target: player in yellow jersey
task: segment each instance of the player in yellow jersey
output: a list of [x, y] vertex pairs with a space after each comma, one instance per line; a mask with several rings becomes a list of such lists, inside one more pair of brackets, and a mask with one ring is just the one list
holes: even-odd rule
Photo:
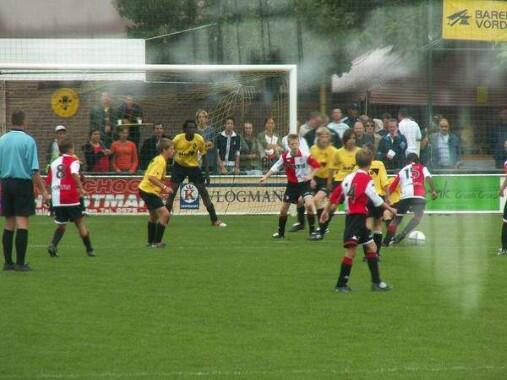
[[[399, 184], [395, 191], [391, 191], [388, 196], [387, 203], [389, 203], [393, 208], [397, 209], [398, 205], [399, 202], [401, 198], [400, 189]], [[385, 209], [383, 216], [384, 222], [386, 226], [389, 226], [392, 220], [396, 215], [395, 215], [390, 212], [386, 210]], [[389, 245], [389, 241], [387, 241], [387, 235], [382, 244], [382, 245], [386, 247]], [[388, 188], [391, 184], [395, 179], [395, 177], [393, 177], [388, 180]]]
[[[200, 167], [200, 158], [205, 159], [206, 151], [205, 141], [203, 137], [197, 133], [197, 127], [194, 120], [186, 120], [183, 125], [183, 133], [176, 135], [173, 139], [175, 150], [174, 164], [172, 174], [172, 192], [165, 203], [167, 208], [171, 213], [176, 193], [181, 183], [188, 177], [189, 181], [195, 185], [209, 214], [213, 226], [224, 227], [227, 225], [218, 219], [215, 209], [205, 185], [205, 179]], [[209, 182], [209, 173], [206, 172], [206, 182]], [[208, 165], [206, 165], [206, 171], [208, 170]]]
[[[329, 171], [328, 182], [328, 189], [331, 191], [342, 182], [347, 175], [351, 173], [357, 168], [356, 163], [356, 153], [361, 149], [356, 146], [356, 135], [352, 129], [347, 129], [342, 136], [343, 147], [337, 150], [335, 154], [335, 159], [333, 164], [333, 168]], [[328, 220], [321, 226], [321, 235], [324, 236], [327, 231], [328, 226], [331, 221], [334, 214], [330, 213]]]
[[[331, 134], [328, 128], [324, 127], [319, 127], [316, 132], [316, 144], [311, 147], [310, 152], [311, 156], [315, 158], [319, 163], [320, 167], [315, 174], [311, 184], [314, 191], [314, 200], [317, 210], [318, 220], [320, 221], [320, 217], [324, 208], [326, 199], [329, 195], [328, 180], [330, 170], [334, 169], [334, 163], [337, 150], [331, 143]], [[311, 240], [321, 240], [324, 233], [325, 233], [324, 224], [320, 223], [320, 233], [312, 235]]]
[[[362, 149], [370, 153], [372, 158], [372, 161], [370, 166], [369, 173], [373, 181], [377, 194], [384, 198], [385, 198], [388, 182], [387, 172], [384, 163], [378, 160], [374, 160], [376, 153], [374, 144], [371, 143], [363, 145]], [[380, 256], [380, 252], [382, 243], [382, 221], [385, 209], [381, 207], [375, 207], [370, 201], [368, 204], [368, 212], [367, 227], [373, 234], [373, 239], [377, 248], [377, 256]]]
[[139, 185], [139, 192], [149, 211], [148, 232], [148, 247], [160, 248], [164, 248], [165, 244], [162, 240], [166, 225], [168, 224], [170, 215], [161, 198], [161, 193], [172, 193], [173, 191], [170, 187], [166, 186], [164, 182], [167, 165], [167, 161], [173, 157], [174, 153], [174, 144], [170, 139], [162, 138], [158, 145], [159, 155], [153, 158], [145, 172], [143, 179]]

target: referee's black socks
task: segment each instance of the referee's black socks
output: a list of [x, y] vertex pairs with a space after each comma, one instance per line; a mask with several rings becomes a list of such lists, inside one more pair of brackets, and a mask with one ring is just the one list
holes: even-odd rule
[[25, 259], [27, 247], [28, 237], [28, 230], [24, 229], [17, 229], [16, 234], [15, 240], [16, 252], [17, 256], [16, 257], [16, 264], [19, 265], [24, 265], [25, 263]]
[[12, 231], [4, 229], [2, 239], [3, 247], [3, 251], [6, 265], [7, 264], [13, 265], [12, 257], [12, 253], [14, 236], [14, 231]]

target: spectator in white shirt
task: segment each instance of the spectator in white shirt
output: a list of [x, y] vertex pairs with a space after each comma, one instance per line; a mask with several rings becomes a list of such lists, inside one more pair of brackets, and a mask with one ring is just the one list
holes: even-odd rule
[[403, 108], [399, 110], [398, 116], [399, 124], [398, 128], [400, 133], [406, 138], [407, 142], [407, 148], [405, 154], [414, 153], [418, 156], [420, 155], [420, 144], [422, 137], [421, 131], [419, 125], [415, 121], [408, 117], [408, 112]]
[[322, 115], [321, 113], [317, 111], [312, 111], [314, 112], [311, 112], [308, 119], [305, 124], [303, 124], [300, 128], [299, 132], [299, 136], [302, 137], [311, 130], [317, 128], [322, 125]]
[[328, 128], [334, 131], [339, 135], [340, 139], [342, 139], [343, 134], [346, 130], [350, 128], [349, 126], [341, 121], [343, 117], [342, 111], [340, 108], [336, 108], [332, 110], [331, 118], [332, 120], [327, 126]]

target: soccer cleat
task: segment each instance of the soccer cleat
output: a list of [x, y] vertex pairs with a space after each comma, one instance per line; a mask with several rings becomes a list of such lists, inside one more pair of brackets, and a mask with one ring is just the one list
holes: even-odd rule
[[377, 291], [381, 292], [385, 291], [389, 291], [392, 289], [389, 285], [382, 281], [381, 282], [372, 284], [372, 291]]
[[166, 247], [168, 245], [164, 242], [158, 242], [160, 243], [155, 243], [150, 246], [153, 248], [157, 248], [162, 249]]
[[150, 248], [152, 247], [153, 243], [146, 243], [145, 247]]
[[92, 250], [86, 252], [89, 257], [95, 257], [94, 251]]
[[48, 247], [48, 252], [51, 258], [52, 257], [58, 257], [57, 253], [57, 249], [55, 245], [54, 244], [50, 244]]
[[277, 239], [283, 239], [286, 237], [283, 235], [279, 234], [279, 232], [275, 232], [272, 236], [272, 238]]
[[318, 232], [317, 231], [312, 233], [311, 234], [308, 239], [308, 240], [313, 241], [323, 240], [323, 236]]
[[6, 271], [14, 271], [15, 269], [15, 265], [13, 264], [9, 264], [5, 263], [3, 267], [3, 270]]
[[335, 288], [335, 292], [345, 293], [349, 293], [353, 290], [347, 285], [343, 285], [345, 286], [338, 286]]
[[497, 255], [499, 256], [503, 255], [507, 255], [507, 249], [505, 248], [499, 248], [497, 251]]
[[298, 222], [298, 223], [293, 224], [291, 228], [290, 227], [289, 232], [297, 232], [305, 229], [304, 225]]
[[27, 264], [16, 264], [14, 270], [20, 272], [27, 272], [32, 271], [32, 268]]
[[226, 226], [228, 225], [223, 222], [219, 220], [215, 221], [212, 225], [212, 226], [217, 227], [228, 227]]

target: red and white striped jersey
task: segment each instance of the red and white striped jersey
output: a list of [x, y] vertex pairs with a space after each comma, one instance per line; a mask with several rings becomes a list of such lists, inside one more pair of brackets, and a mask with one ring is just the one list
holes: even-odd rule
[[347, 215], [356, 214], [368, 214], [367, 204], [370, 199], [376, 208], [384, 203], [382, 198], [376, 193], [374, 184], [370, 175], [363, 170], [359, 169], [346, 176], [343, 182], [335, 188], [329, 199], [331, 203], [338, 204], [343, 197], [345, 205], [345, 210]]
[[46, 181], [51, 188], [52, 206], [56, 207], [75, 206], [80, 204], [80, 199], [77, 184], [72, 174], [79, 174], [80, 164], [77, 158], [66, 154], [62, 155], [52, 162], [48, 174]]
[[319, 168], [320, 166], [319, 162], [312, 157], [309, 153], [304, 153], [299, 150], [296, 154], [292, 156], [291, 151], [283, 152], [278, 161], [274, 164], [270, 170], [274, 173], [279, 172], [284, 166], [287, 178], [289, 183], [297, 183], [306, 181], [310, 171], [310, 167], [315, 168]]
[[390, 192], [395, 191], [399, 183], [400, 189], [401, 199], [412, 198], [424, 198], [426, 193], [425, 186], [425, 178], [431, 177], [429, 170], [424, 165], [417, 163], [411, 163], [402, 168], [399, 172], [390, 186]]

